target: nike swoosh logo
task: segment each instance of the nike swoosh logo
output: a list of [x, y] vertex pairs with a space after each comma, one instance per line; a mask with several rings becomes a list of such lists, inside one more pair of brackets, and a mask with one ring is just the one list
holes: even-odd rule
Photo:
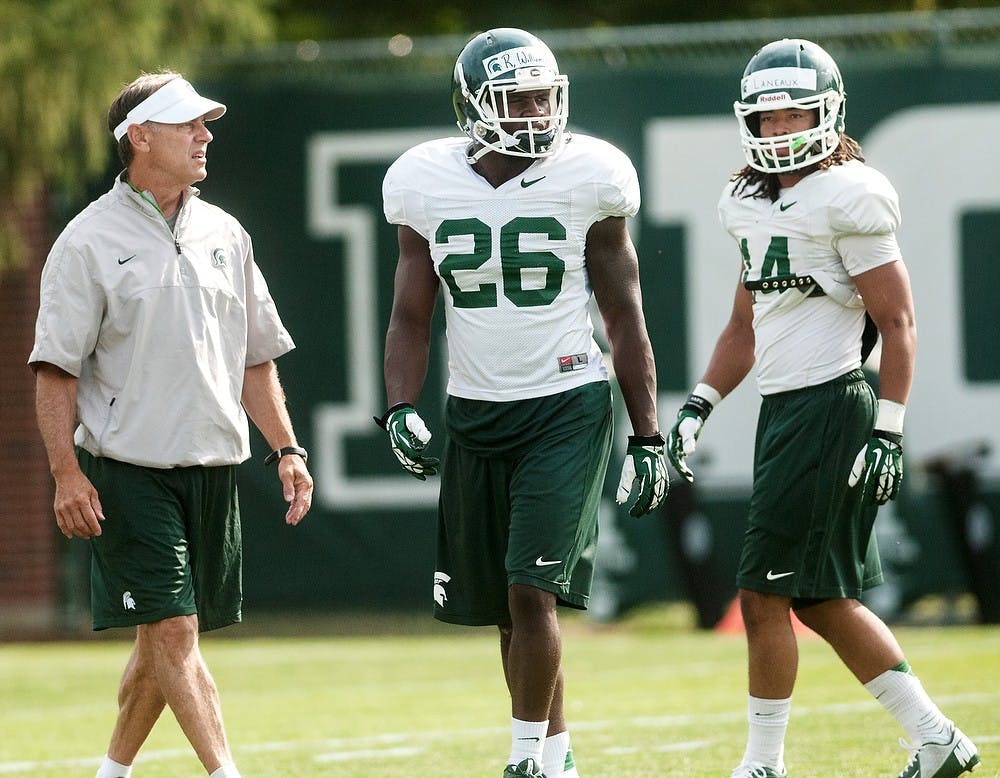
[[541, 738], [537, 737], [517, 737], [519, 738], [515, 738], [519, 741], [528, 741], [539, 742]]
[[561, 564], [562, 560], [544, 560], [543, 556], [539, 556], [535, 561], [535, 565], [541, 567], [550, 566], [554, 565]]
[[118, 265], [122, 265], [128, 262], [138, 256], [134, 254], [124, 259], [118, 259]]
[[786, 211], [789, 208], [795, 205], [798, 201], [793, 201], [790, 203], [781, 203], [779, 206], [779, 210], [782, 212]]
[[770, 569], [766, 575], [767, 580], [771, 581], [783, 578], [789, 576], [794, 575], [796, 571], [792, 571], [780, 573], [775, 573]]
[[878, 473], [880, 472], [883, 453], [881, 449], [877, 449], [873, 452], [872, 471], [874, 473]]
[[546, 178], [546, 175], [541, 177], [528, 181], [522, 178], [519, 185], [523, 188], [526, 188]]

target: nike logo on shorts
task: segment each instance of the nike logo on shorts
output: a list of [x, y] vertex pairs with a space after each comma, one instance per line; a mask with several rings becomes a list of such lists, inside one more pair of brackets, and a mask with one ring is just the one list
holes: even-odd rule
[[773, 570], [769, 570], [766, 575], [767, 580], [772, 581], [787, 577], [795, 574], [795, 571], [784, 572], [780, 573], [774, 573]]
[[561, 564], [562, 560], [544, 560], [543, 556], [540, 556], [536, 559], [535, 564], [536, 566], [543, 567]]

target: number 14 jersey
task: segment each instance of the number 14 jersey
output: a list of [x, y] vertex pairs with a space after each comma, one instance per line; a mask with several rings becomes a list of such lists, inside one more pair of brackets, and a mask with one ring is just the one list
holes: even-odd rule
[[861, 344], [865, 323], [865, 308], [852, 277], [902, 257], [894, 234], [900, 221], [897, 193], [884, 175], [859, 161], [853, 160], [812, 173], [781, 192], [778, 201], [734, 195], [735, 182], [728, 183], [718, 204], [722, 225], [736, 241], [743, 259], [743, 283], [811, 275], [825, 294], [811, 297], [812, 286], [752, 292], [757, 384], [762, 396], [816, 385], [861, 367]]

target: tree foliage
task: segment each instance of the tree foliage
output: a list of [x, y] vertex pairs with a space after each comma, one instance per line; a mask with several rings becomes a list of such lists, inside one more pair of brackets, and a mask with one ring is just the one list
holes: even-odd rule
[[266, 5], [259, 0], [200, 0], [196, 3], [171, 0], [0, 0], [0, 237], [0, 273], [22, 260], [25, 249], [17, 226], [23, 208], [47, 188], [78, 192], [88, 178], [104, 170], [114, 146], [107, 125], [107, 109], [120, 88], [141, 73], [169, 68], [188, 73], [198, 64], [197, 53], [207, 46], [239, 45], [269, 39], [273, 24]]
[[388, 37], [400, 32], [408, 35], [469, 34], [495, 26], [519, 26], [530, 30], [567, 29], [788, 16], [994, 5], [997, 0], [843, 0], [835, 9], [802, 0], [720, 0], [714, 4], [651, 3], [646, 0], [549, 0], [512, 0], [500, 5], [455, 0], [427, 3], [422, 0], [384, 0], [371, 3], [333, 3], [328, 0], [65, 0], [0, 0], [0, 275], [25, 254], [17, 227], [22, 210], [43, 191], [78, 193], [87, 180], [104, 171], [113, 148], [106, 122], [107, 107], [122, 86], [140, 73], [169, 67], [197, 77], [196, 67], [210, 65], [204, 58], [205, 52], [269, 41], [334, 40]]
[[439, 0], [430, 4], [424, 0], [384, 0], [366, 3], [334, 3], [329, 0], [275, 0], [273, 7], [279, 39], [285, 41], [312, 39], [317, 41], [391, 36], [398, 33], [414, 36], [445, 34], [471, 34], [495, 27], [515, 26], [533, 31], [702, 22], [728, 20], [884, 12], [923, 11], [961, 7], [993, 7], [998, 0], [842, 0], [834, 4], [821, 4], [811, 0], [716, 0], [710, 3], [654, 2], [646, 0], [508, 0], [502, 3], [485, 3], [466, 0]]

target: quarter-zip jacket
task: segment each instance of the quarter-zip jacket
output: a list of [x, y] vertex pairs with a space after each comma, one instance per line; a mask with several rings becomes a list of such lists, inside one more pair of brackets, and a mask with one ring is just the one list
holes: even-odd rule
[[276, 358], [294, 348], [253, 257], [251, 238], [233, 216], [199, 198], [194, 186], [186, 193], [173, 231], [150, 196], [137, 192], [120, 175], [111, 189], [72, 220], [54, 244], [43, 269], [35, 341], [28, 363], [50, 362], [78, 378], [76, 443], [95, 455], [150, 467], [236, 464], [250, 454], [248, 422], [240, 401], [245, 368]]

